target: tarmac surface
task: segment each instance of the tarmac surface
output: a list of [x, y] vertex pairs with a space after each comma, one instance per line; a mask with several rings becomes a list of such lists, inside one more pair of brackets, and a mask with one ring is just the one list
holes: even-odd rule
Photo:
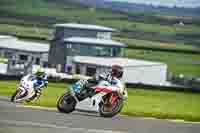
[[145, 118], [133, 117], [121, 116], [117, 116], [113, 118], [102, 118], [97, 115], [99, 114], [91, 114], [87, 113], [75, 112], [70, 114], [66, 114], [60, 113], [56, 110], [40, 109], [22, 107], [22, 105], [16, 104], [9, 102], [9, 98], [5, 97], [0, 97], [0, 133], [65, 133], [63, 132], [70, 133], [200, 133], [200, 123], [194, 123], [178, 122], [174, 121], [153, 119]]

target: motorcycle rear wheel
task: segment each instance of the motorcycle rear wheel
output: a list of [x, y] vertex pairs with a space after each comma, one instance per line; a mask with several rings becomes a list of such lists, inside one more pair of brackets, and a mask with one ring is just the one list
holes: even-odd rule
[[60, 97], [60, 98], [57, 103], [57, 108], [59, 112], [66, 113], [70, 113], [74, 111], [75, 109], [76, 103], [77, 103], [75, 98], [68, 92], [69, 93], [66, 93]]
[[102, 102], [100, 102], [99, 107], [99, 112], [100, 116], [105, 117], [113, 117], [119, 113], [120, 113], [123, 108], [124, 103], [123, 100], [124, 99], [119, 98], [118, 100], [117, 98], [116, 105], [114, 108], [113, 107], [111, 112], [105, 112], [104, 109], [105, 111], [104, 107], [105, 109], [105, 104]]

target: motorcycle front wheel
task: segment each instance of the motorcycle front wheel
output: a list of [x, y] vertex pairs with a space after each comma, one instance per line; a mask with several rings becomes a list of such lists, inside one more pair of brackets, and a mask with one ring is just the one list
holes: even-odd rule
[[21, 93], [23, 91], [19, 90], [16, 90], [11, 97], [10, 101], [12, 102], [16, 102], [17, 100], [22, 98], [26, 96], [27, 94], [27, 90], [22, 96]]
[[77, 103], [75, 98], [70, 94], [70, 92], [69, 92], [67, 93], [66, 93], [60, 97], [57, 103], [57, 108], [60, 112], [65, 113], [70, 113], [74, 111], [75, 109], [76, 103]]

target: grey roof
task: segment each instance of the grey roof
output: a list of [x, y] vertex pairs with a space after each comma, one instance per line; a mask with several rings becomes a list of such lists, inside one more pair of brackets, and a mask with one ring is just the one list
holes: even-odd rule
[[74, 62], [77, 63], [89, 64], [101, 66], [112, 67], [110, 66], [115, 65], [117, 64], [123, 67], [130, 67], [147, 66], [162, 65], [166, 65], [166, 64], [158, 62], [154, 62], [141, 60], [133, 59], [124, 58], [116, 57], [108, 57], [104, 58], [100, 57], [82, 56], [75, 56], [73, 59]]
[[18, 38], [7, 36], [0, 36], [0, 48], [10, 49], [23, 51], [32, 52], [40, 52], [47, 53], [49, 50], [49, 45], [44, 43], [34, 42], [23, 41], [16, 39]]
[[83, 24], [71, 23], [65, 23], [63, 24], [56, 24], [53, 26], [58, 27], [64, 27], [69, 28], [82, 29], [91, 30], [104, 31], [113, 32], [117, 30], [110, 28], [102, 26], [94, 25]]
[[127, 47], [127, 45], [116, 41], [105, 39], [94, 38], [78, 37], [70, 37], [72, 38], [67, 38], [63, 40], [66, 42], [68, 42], [74, 44], [72, 43], [76, 44], [89, 45], [93, 45], [108, 46], [123, 47]]

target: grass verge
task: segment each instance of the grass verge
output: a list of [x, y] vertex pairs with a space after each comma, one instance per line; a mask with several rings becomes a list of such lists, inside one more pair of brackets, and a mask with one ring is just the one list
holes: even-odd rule
[[0, 63], [6, 63], [4, 64], [8, 63], [8, 60], [7, 59], [0, 58]]
[[[189, 93], [173, 92], [163, 91], [153, 90], [155, 91], [150, 90], [136, 89], [130, 88], [128, 89], [129, 93], [129, 97], [128, 102], [124, 107], [122, 114], [128, 115], [131, 116], [135, 116], [152, 117], [164, 119], [182, 119], [188, 121], [200, 121], [200, 106], [199, 99], [200, 101], [200, 96], [199, 94]], [[39, 101], [29, 103], [28, 105], [38, 106], [51, 107], [55, 107], [58, 99], [62, 94], [66, 92], [66, 88], [70, 86], [70, 84], [64, 83], [50, 83], [48, 88], [46, 89], [41, 97]], [[0, 81], [0, 95], [9, 96], [14, 92], [16, 87], [17, 81]]]
[[125, 52], [126, 55], [125, 56], [129, 58], [146, 60], [160, 62], [166, 63], [168, 66], [168, 72], [172, 73], [176, 75], [182, 74], [186, 76], [187, 77], [200, 77], [200, 55], [189, 54], [181, 53], [163, 52], [156, 51], [140, 50], [126, 49]]
[[123, 38], [115, 37], [112, 39], [128, 44], [128, 46], [132, 47], [133, 46], [137, 47], [150, 48], [159, 48], [165, 50], [163, 49], [172, 50], [178, 50], [183, 51], [181, 50], [188, 51], [200, 51], [200, 48], [199, 48], [196, 46], [188, 44], [184, 44], [172, 43], [168, 43], [155, 41], [141, 40], [137, 39]]

